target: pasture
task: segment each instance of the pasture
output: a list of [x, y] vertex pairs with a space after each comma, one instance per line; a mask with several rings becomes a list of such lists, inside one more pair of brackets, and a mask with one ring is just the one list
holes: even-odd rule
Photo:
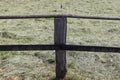
[[[101, 1], [94, 0], [60, 0], [62, 1], [54, 0], [47, 1], [43, 0], [20, 0], [22, 1], [14, 0], [0, 0], [0, 15], [18, 15], [39, 14], [73, 14], [88, 15], [109, 16], [120, 16], [120, 6], [119, 8], [120, 1], [118, 0], [99, 0]], [[3, 80], [11, 78], [18, 78], [18, 80], [45, 80], [49, 78], [54, 77], [54, 70], [55, 64], [54, 55], [54, 51], [37, 51], [27, 52], [29, 51], [23, 52], [0, 52], [0, 80]], [[75, 52], [77, 51], [70, 52], [69, 50], [67, 56], [68, 72], [68, 76], [71, 76], [72, 80], [119, 80], [120, 76], [120, 56], [118, 52], [118, 54], [110, 53], [109, 54], [105, 53], [82, 52]], [[120, 34], [120, 22], [118, 21], [91, 20], [73, 19], [69, 18], [67, 26], [68, 26], [67, 37], [67, 44], [79, 44], [83, 45], [116, 46], [120, 46], [120, 37], [119, 32]], [[54, 29], [53, 18], [48, 18], [50, 19], [39, 19], [11, 20], [0, 20], [0, 44], [53, 44], [53, 34]]]

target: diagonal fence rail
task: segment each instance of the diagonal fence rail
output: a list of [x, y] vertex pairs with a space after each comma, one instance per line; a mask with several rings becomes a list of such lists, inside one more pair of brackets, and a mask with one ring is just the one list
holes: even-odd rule
[[64, 80], [65, 77], [67, 72], [66, 61], [66, 50], [75, 51], [81, 51], [98, 52], [109, 52], [120, 53], [120, 47], [116, 47], [102, 46], [96, 46], [80, 45], [67, 45], [66, 42], [67, 26], [67, 18], [73, 18], [90, 19], [107, 20], [120, 20], [120, 17], [110, 17], [102, 16], [104, 17], [98, 16], [89, 16], [75, 15], [67, 14], [69, 15], [59, 14], [53, 15], [55, 14], [51, 15], [11, 15], [13, 16], [6, 15], [0, 16], [0, 19], [25, 19], [42, 18], [54, 18], [54, 42], [53, 46], [52, 44], [38, 44], [34, 45], [36, 44], [20, 45], [0, 45], [0, 51], [23, 51], [40, 50], [55, 50], [56, 60], [56, 80]]

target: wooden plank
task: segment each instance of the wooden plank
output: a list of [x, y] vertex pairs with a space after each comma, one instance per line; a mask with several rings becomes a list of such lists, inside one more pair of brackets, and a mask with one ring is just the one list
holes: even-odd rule
[[[66, 39], [67, 25], [67, 18], [63, 18], [65, 17], [61, 18], [54, 18], [54, 41], [55, 45], [65, 45], [66, 43]], [[56, 52], [56, 80], [64, 79], [66, 75], [67, 71], [66, 64], [66, 50], [58, 50], [54, 51]]]
[[0, 15], [0, 19], [27, 19], [40, 18], [60, 18], [64, 17], [71, 18], [75, 18], [88, 19], [93, 19], [106, 20], [120, 20], [120, 17], [118, 16], [93, 16], [85, 15], [81, 15], [67, 14], [54, 14], [48, 15], [50, 14], [46, 15]]
[[116, 47], [102, 46], [92, 46], [88, 45], [90, 46], [86, 45], [55, 45], [41, 44], [43, 45], [37, 44], [39, 45], [35, 44], [37, 45], [27, 44], [29, 45], [0, 45], [0, 51], [29, 51], [33, 50], [31, 51], [36, 50], [63, 50], [78, 51], [82, 51], [97, 52], [107, 52], [114, 53], [112, 52], [116, 53], [120, 53], [120, 47]]
[[29, 51], [33, 50], [31, 51], [36, 50], [51, 50], [60, 49], [55, 45], [41, 44], [42, 45], [38, 44], [29, 44], [27, 45], [0, 45], [0, 51]]

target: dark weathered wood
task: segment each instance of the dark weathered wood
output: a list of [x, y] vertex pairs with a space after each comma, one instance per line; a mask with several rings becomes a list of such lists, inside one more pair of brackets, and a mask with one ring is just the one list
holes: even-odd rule
[[35, 45], [29, 44], [27, 45], [0, 45], [0, 51], [24, 51], [37, 50], [54, 50], [59, 48], [55, 45], [51, 45], [43, 44], [39, 45], [41, 44], [35, 44], [37, 45], [33, 44]]
[[[66, 43], [66, 39], [67, 25], [67, 19], [65, 18], [54, 18], [54, 41], [55, 45], [65, 45]], [[66, 50], [58, 50], [54, 51], [56, 52], [56, 80], [64, 79], [66, 75], [67, 70], [66, 65]]]
[[112, 52], [116, 53], [120, 53], [120, 47], [114, 47], [100, 46], [94, 46], [80, 45], [49, 45], [45, 44], [39, 45], [40, 44], [36, 45], [0, 45], [0, 51], [23, 51], [38, 50], [63, 50], [78, 51], [82, 51], [97, 52], [109, 52], [114, 53]]
[[2, 15], [1, 14], [0, 19], [26, 19], [39, 18], [59, 18], [63, 17], [72, 18], [76, 18], [89, 19], [93, 19], [106, 20], [120, 20], [120, 17], [118, 16], [115, 17], [111, 16], [92, 16], [80, 15], [66, 14], [52, 14], [50, 15]]

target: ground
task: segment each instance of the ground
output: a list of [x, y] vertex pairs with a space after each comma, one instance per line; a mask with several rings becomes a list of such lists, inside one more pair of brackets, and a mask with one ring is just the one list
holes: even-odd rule
[[[120, 6], [119, 8], [120, 1], [118, 0], [63, 0], [47, 0], [49, 1], [43, 0], [0, 0], [0, 15], [20, 15], [41, 14], [72, 14], [85, 15], [106, 16], [120, 16]], [[55, 60], [54, 51], [18, 51], [6, 52], [2, 51], [4, 52], [0, 52], [0, 80], [6, 80], [4, 79], [10, 80], [14, 78], [14, 80], [47, 80], [50, 78], [55, 76]], [[97, 53], [89, 52], [67, 51], [67, 56], [68, 76], [69, 76], [74, 80], [119, 80], [120, 76], [120, 54], [118, 53]], [[87, 19], [82, 20], [82, 19], [69, 18], [67, 19], [68, 25], [67, 23], [68, 28], [67, 33], [67, 44], [88, 45], [110, 46], [115, 46], [119, 47], [120, 45], [120, 34], [119, 36], [120, 30], [119, 31], [120, 26], [120, 22], [118, 21], [86, 20]], [[53, 18], [50, 18], [46, 19], [39, 19], [11, 20], [0, 20], [0, 44], [53, 44], [54, 24]]]

